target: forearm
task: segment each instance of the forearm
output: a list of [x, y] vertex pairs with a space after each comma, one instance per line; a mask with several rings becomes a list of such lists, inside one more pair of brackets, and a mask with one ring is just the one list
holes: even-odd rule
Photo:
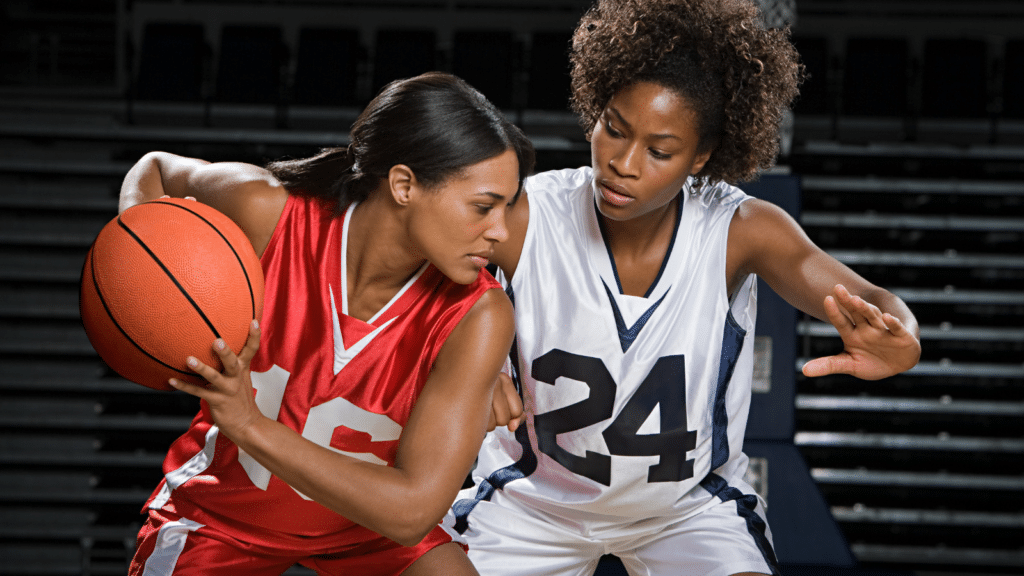
[[441, 475], [418, 474], [414, 471], [367, 462], [341, 454], [315, 444], [279, 422], [263, 417], [252, 423], [243, 434], [235, 434], [233, 438], [239, 446], [276, 476], [296, 490], [322, 505], [356, 523], [404, 545], [415, 545], [439, 522], [455, 497], [459, 486], [446, 486], [436, 478]]

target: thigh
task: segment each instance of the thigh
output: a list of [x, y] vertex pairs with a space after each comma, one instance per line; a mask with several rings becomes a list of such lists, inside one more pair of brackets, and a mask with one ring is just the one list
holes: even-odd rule
[[187, 518], [175, 517], [151, 509], [149, 519], [139, 532], [136, 552], [129, 569], [130, 576], [197, 576], [213, 574], [220, 576], [277, 576], [298, 560], [293, 557], [271, 555]]
[[632, 550], [616, 552], [630, 574], [650, 576], [728, 576], [746, 573], [777, 575], [779, 571], [765, 517], [764, 505], [755, 494], [741, 494], [735, 498], [723, 501], [691, 517], [670, 525]]
[[469, 546], [469, 558], [482, 576], [592, 576], [604, 551], [603, 544], [583, 537], [535, 516], [505, 505], [499, 492], [489, 501], [478, 501], [468, 516], [467, 529], [462, 533]]

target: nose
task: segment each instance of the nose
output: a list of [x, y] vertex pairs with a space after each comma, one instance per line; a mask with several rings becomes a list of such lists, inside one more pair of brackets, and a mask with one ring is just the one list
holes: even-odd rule
[[506, 221], [508, 210], [504, 209], [492, 211], [493, 216], [492, 221], [484, 233], [485, 239], [495, 242], [505, 242], [510, 236]]
[[630, 143], [621, 147], [609, 160], [608, 164], [614, 171], [618, 175], [622, 177], [637, 177], [639, 174], [639, 159], [638, 154], [642, 153], [642, 146], [638, 143]]

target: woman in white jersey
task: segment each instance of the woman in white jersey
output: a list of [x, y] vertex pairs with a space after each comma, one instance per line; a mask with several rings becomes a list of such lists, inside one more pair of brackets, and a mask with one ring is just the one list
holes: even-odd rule
[[602, 0], [583, 18], [572, 38], [573, 103], [592, 145], [592, 166], [537, 174], [526, 181], [526, 193], [509, 214], [510, 239], [493, 254], [516, 311], [517, 338], [510, 356], [525, 408], [525, 423], [512, 432], [500, 429], [486, 439], [474, 475], [476, 486], [463, 492], [445, 521], [467, 538], [475, 567], [484, 575], [592, 575], [602, 554], [616, 554], [632, 575], [717, 576], [779, 573], [762, 502], [742, 478], [748, 463], [742, 445], [750, 399], [757, 275], [795, 307], [837, 326], [846, 350], [808, 363], [803, 370], [809, 377], [840, 372], [867, 379], [880, 379], [913, 367], [920, 356], [917, 321], [901, 300], [856, 274], [813, 244], [793, 219], [774, 205], [749, 197], [729, 183], [752, 178], [775, 161], [779, 120], [796, 94], [802, 71], [786, 30], [765, 30], [755, 6], [742, 0]]

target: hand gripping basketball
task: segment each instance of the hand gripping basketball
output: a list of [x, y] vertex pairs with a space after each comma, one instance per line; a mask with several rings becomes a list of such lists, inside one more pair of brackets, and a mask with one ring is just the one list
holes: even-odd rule
[[207, 401], [214, 421], [225, 435], [237, 442], [238, 436], [262, 415], [255, 401], [255, 395], [251, 380], [250, 362], [259, 348], [261, 334], [258, 322], [254, 320], [250, 324], [248, 338], [238, 355], [221, 339], [216, 339], [211, 347], [223, 366], [222, 372], [202, 362], [194, 356], [189, 356], [184, 360], [190, 368], [206, 380], [207, 385], [196, 384], [176, 378], [168, 379], [171, 386]]

